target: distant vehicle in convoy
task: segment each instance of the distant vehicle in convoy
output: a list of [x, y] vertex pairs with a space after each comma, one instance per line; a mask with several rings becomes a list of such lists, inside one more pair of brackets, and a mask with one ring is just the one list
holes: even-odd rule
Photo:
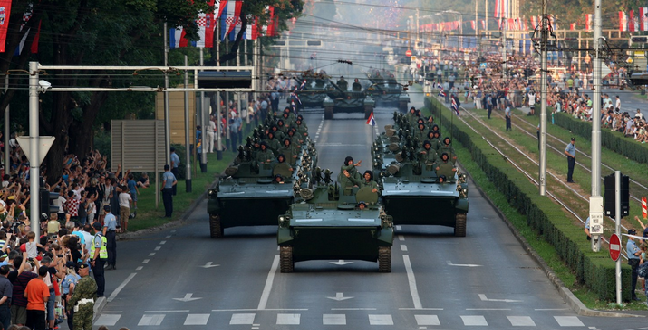
[[313, 189], [301, 189], [296, 203], [292, 204], [285, 214], [279, 215], [278, 222], [277, 242], [280, 248], [280, 269], [282, 273], [294, 272], [296, 262], [312, 260], [359, 260], [377, 262], [379, 272], [391, 272], [391, 249], [394, 236], [392, 218], [384, 212], [379, 202], [377, 193], [373, 193], [371, 188], [354, 188], [352, 194], [347, 195], [331, 178], [331, 172], [327, 170], [323, 172], [318, 168], [313, 175], [314, 185]]
[[364, 113], [364, 118], [367, 119], [373, 111], [375, 105], [375, 101], [363, 91], [361, 85], [359, 90], [356, 86], [352, 91], [348, 90], [347, 82], [341, 79], [336, 83], [330, 80], [327, 91], [327, 95], [324, 99], [323, 103], [324, 107], [324, 119], [327, 120], [333, 119], [335, 113]]
[[374, 70], [374, 71], [367, 73], [367, 78], [371, 81], [371, 85], [367, 89], [367, 94], [373, 98], [377, 106], [392, 107], [397, 107], [400, 111], [405, 112], [407, 111], [410, 98], [408, 94], [403, 90], [403, 86], [399, 83], [397, 81], [392, 73], [385, 71]]
[[[225, 228], [249, 226], [276, 225], [277, 216], [286, 212], [295, 200], [295, 191], [300, 189], [309, 187], [312, 168], [317, 163], [317, 155], [312, 140], [308, 139], [304, 142], [292, 172], [289, 164], [283, 163], [264, 164], [255, 161], [250, 146], [239, 147], [239, 152], [235, 162], [230, 165], [219, 179], [215, 189], [208, 189], [208, 206], [210, 237], [215, 238], [223, 237]], [[277, 174], [284, 179], [280, 182], [276, 182]]]
[[420, 159], [419, 149], [422, 142], [410, 136], [411, 126], [405, 116], [401, 114], [394, 114], [395, 125], [386, 125], [385, 130], [374, 142], [372, 152], [374, 177], [381, 177], [382, 201], [386, 213], [392, 215], [394, 225], [438, 225], [454, 228], [454, 235], [458, 237], [465, 237], [467, 232], [467, 214], [469, 210], [468, 186], [465, 174], [452, 173], [443, 178], [436, 170], [436, 165], [430, 164]]

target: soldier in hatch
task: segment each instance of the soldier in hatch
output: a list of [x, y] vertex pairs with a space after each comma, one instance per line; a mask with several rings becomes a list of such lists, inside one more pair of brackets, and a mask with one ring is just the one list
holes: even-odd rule
[[438, 148], [438, 153], [447, 153], [449, 156], [449, 158], [453, 165], [456, 164], [457, 158], [456, 154], [455, 153], [454, 148], [451, 147], [450, 144], [451, 141], [449, 137], [447, 137], [443, 139], [443, 143], [439, 149]]
[[439, 177], [444, 176], [445, 178], [449, 178], [448, 180], [454, 177], [457, 170], [455, 166], [449, 161], [450, 156], [446, 153], [442, 153], [441, 157], [441, 161], [437, 164], [436, 170], [437, 174]]
[[275, 156], [273, 152], [269, 149], [268, 150], [267, 143], [263, 141], [259, 144], [260, 149], [256, 151], [255, 160], [260, 163], [264, 163], [268, 164], [272, 162], [275, 158]]
[[357, 162], [359, 163], [354, 164], [353, 159], [350, 155], [345, 158], [344, 164], [341, 168], [341, 172], [338, 176], [338, 182], [344, 190], [344, 195], [352, 195], [353, 187], [359, 187], [362, 180], [360, 175], [355, 166], [361, 165], [362, 161]]
[[358, 79], [356, 78], [353, 83], [352, 87], [353, 91], [362, 91], [362, 86]]
[[378, 194], [379, 197], [381, 195], [377, 182], [373, 180], [373, 175], [372, 171], [368, 170], [363, 173], [363, 180], [361, 181], [360, 188], [363, 188], [368, 187], [372, 189], [372, 192]]
[[439, 160], [437, 152], [431, 147], [431, 143], [429, 140], [425, 140], [421, 149], [419, 150], [421, 165], [425, 165], [426, 170], [431, 170], [434, 168], [434, 164], [438, 162]]

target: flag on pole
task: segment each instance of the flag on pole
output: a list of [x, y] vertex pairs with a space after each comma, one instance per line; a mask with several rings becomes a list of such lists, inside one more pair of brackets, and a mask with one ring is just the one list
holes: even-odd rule
[[189, 41], [186, 37], [186, 33], [183, 28], [180, 26], [178, 27], [169, 29], [169, 48], [173, 49], [176, 48], [181, 48], [188, 47], [189, 43]]
[[472, 29], [476, 31], [476, 22], [475, 20], [471, 20], [470, 22], [471, 26]]
[[619, 31], [622, 32], [627, 32], [627, 18], [626, 14], [622, 11], [619, 11]]
[[[24, 46], [26, 40], [30, 32], [31, 28], [24, 31], [24, 27], [33, 15], [33, 7], [34, 6], [30, 5], [28, 10], [24, 14], [23, 19], [23, 23], [21, 24], [20, 31], [23, 35], [19, 44], [16, 48], [14, 52], [14, 56], [18, 56], [22, 53]], [[41, 20], [38, 25], [38, 28], [31, 47], [31, 53], [36, 54], [38, 51], [38, 45], [40, 34], [40, 30], [42, 22]]]
[[221, 4], [221, 7], [224, 7], [222, 11], [220, 19], [221, 27], [221, 40], [225, 40], [229, 33], [230, 33], [235, 29], [237, 24], [240, 19], [240, 12], [242, 5], [242, 1], [236, 0], [228, 0], [225, 5]]
[[439, 96], [445, 98], [446, 96], [446, 94], [443, 89], [440, 89], [439, 94]]
[[641, 7], [639, 8], [640, 12], [640, 19], [641, 31], [648, 31], [648, 7]]
[[375, 126], [376, 124], [374, 117], [373, 112], [372, 112], [369, 117], [367, 121], [366, 120], [366, 124], [370, 125]]
[[486, 22], [485, 20], [481, 20], [482, 29], [486, 30]]
[[593, 14], [587, 14], [585, 18], [585, 29], [588, 31], [592, 31], [593, 29]]
[[576, 29], [576, 23], [571, 23], [570, 26], [570, 31], [575, 31]]
[[9, 21], [11, 10], [12, 0], [0, 0], [0, 52], [4, 53], [5, 51], [6, 38]]
[[[199, 13], [198, 18], [196, 22], [198, 26], [198, 31], [199, 39], [196, 43], [196, 47], [203, 48], [213, 48], [213, 44], [215, 25], [214, 12], [209, 13]], [[215, 6], [215, 0], [208, 0], [207, 2], [209, 6]]]
[[453, 96], [451, 99], [451, 107], [454, 112], [458, 115], [459, 115], [459, 107], [457, 102], [456, 97]]
[[631, 32], [635, 32], [634, 19], [634, 15], [633, 10], [630, 10], [629, 14], [628, 27], [628, 31]]

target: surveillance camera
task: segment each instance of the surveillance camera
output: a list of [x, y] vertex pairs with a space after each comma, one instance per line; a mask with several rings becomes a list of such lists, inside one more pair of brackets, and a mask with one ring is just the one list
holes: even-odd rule
[[40, 88], [39, 88], [42, 93], [43, 91], [43, 93], [52, 88], [52, 84], [50, 82], [42, 80], [40, 80], [39, 83]]

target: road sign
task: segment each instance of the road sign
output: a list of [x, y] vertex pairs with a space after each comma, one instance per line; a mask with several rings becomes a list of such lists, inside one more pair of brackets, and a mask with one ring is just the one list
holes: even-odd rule
[[412, 53], [410, 49], [408, 49], [405, 54], [406, 56], [407, 57], [411, 57]]
[[610, 239], [609, 248], [611, 258], [615, 261], [619, 259], [621, 252], [621, 243], [619, 238], [620, 237], [615, 234], [613, 234]]
[[[50, 149], [54, 142], [55, 138], [51, 136], [39, 136], [37, 144], [38, 144], [39, 160], [38, 164], [42, 163], [44, 158]], [[31, 138], [28, 136], [24, 136], [20, 137], [16, 137], [20, 146], [23, 150], [25, 155], [30, 162], [36, 163], [36, 160], [31, 160], [31, 146], [30, 142]]]
[[603, 204], [604, 202], [603, 197], [590, 197], [590, 207], [589, 211], [590, 221], [590, 235], [599, 235], [603, 234], [604, 230], [603, 224], [604, 220], [604, 215]]

